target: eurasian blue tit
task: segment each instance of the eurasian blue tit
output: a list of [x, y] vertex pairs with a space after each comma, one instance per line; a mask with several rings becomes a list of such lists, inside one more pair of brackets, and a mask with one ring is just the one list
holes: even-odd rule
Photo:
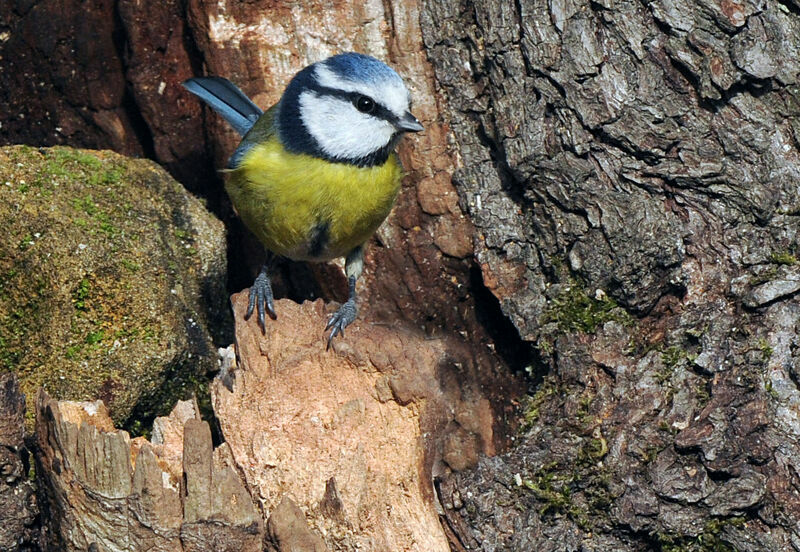
[[[410, 95], [400, 75], [376, 58], [356, 53], [343, 53], [313, 64], [298, 72], [290, 81], [278, 103], [264, 112], [230, 81], [218, 77], [192, 78], [183, 85], [220, 114], [244, 138], [228, 161], [225, 187], [239, 216], [270, 253], [296, 260], [319, 262], [345, 256], [345, 270], [349, 287], [349, 298], [328, 320], [325, 330], [331, 329], [327, 344], [357, 318], [356, 282], [363, 270], [364, 245], [388, 215], [399, 191], [403, 170], [394, 150], [403, 133], [424, 130], [410, 111]], [[265, 263], [250, 290], [246, 320], [257, 307], [258, 323], [265, 331], [265, 313], [276, 319], [268, 267]]]

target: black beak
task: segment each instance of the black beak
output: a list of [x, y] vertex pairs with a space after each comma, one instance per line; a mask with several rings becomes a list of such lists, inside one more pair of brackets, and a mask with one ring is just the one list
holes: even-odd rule
[[406, 112], [404, 116], [400, 119], [398, 121], [396, 125], [398, 129], [404, 132], [419, 132], [425, 129], [411, 112]]

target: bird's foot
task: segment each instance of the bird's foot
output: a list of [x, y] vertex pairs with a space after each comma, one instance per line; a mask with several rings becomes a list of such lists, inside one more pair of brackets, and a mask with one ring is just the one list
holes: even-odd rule
[[338, 335], [344, 336], [344, 329], [355, 320], [358, 311], [355, 300], [352, 297], [342, 305], [330, 318], [324, 330], [332, 329], [328, 338], [326, 350], [330, 349], [331, 343], [334, 337]]
[[277, 318], [274, 308], [273, 295], [270, 279], [265, 269], [262, 269], [249, 291], [249, 301], [247, 310], [245, 316], [245, 320], [248, 320], [257, 306], [258, 325], [260, 325], [262, 332], [266, 332], [266, 313], [268, 313], [273, 320]]

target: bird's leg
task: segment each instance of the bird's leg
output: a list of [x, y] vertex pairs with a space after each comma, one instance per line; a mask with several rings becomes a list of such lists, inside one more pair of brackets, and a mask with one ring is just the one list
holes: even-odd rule
[[332, 341], [335, 336], [340, 335], [344, 336], [344, 329], [355, 320], [358, 311], [356, 303], [356, 282], [363, 270], [363, 246], [359, 246], [353, 250], [347, 255], [345, 263], [345, 272], [348, 279], [349, 293], [349, 298], [330, 318], [326, 326], [325, 330], [332, 329], [327, 341], [327, 349], [329, 349]]
[[269, 257], [263, 266], [250, 289], [248, 307], [245, 316], [245, 320], [248, 320], [257, 306], [258, 323], [262, 329], [262, 333], [266, 331], [265, 316], [267, 312], [273, 320], [277, 318], [274, 308], [272, 287], [268, 272], [271, 258]]

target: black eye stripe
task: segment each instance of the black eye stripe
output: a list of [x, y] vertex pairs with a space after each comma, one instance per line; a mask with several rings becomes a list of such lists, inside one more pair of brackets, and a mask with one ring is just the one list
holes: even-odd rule
[[[355, 106], [358, 100], [365, 95], [357, 92], [344, 91], [319, 85], [317, 85], [310, 88], [319, 94], [341, 98], [351, 103]], [[373, 98], [369, 98], [374, 101], [374, 108], [367, 114], [385, 120], [395, 125], [399, 122], [399, 118], [381, 103]]]

